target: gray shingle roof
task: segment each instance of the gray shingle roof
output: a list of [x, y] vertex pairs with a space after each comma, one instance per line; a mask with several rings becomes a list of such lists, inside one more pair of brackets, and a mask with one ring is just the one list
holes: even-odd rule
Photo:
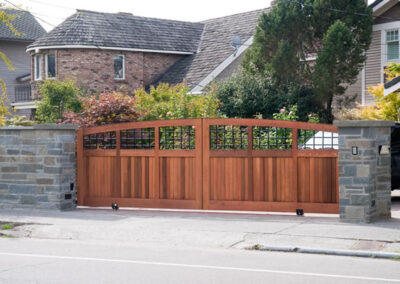
[[240, 35], [242, 45], [253, 35], [259, 17], [262, 12], [268, 11], [268, 9], [262, 10], [257, 10], [204, 21], [205, 27], [201, 43], [200, 44], [199, 52], [193, 55], [185, 57], [172, 66], [155, 84], [162, 82], [166, 82], [172, 84], [180, 83], [185, 80], [191, 90], [197, 85], [219, 65], [233, 53], [232, 41], [235, 35]]
[[47, 33], [43, 28], [29, 12], [10, 9], [1, 9], [8, 14], [12, 15], [16, 15], [16, 18], [11, 22], [16, 29], [22, 35], [15, 35], [4, 23], [0, 23], [0, 40], [20, 40], [33, 41], [41, 37]]
[[80, 45], [106, 47], [117, 47], [124, 48], [193, 53], [197, 51], [198, 46], [203, 30], [204, 24], [151, 18], [140, 17], [124, 13], [112, 14], [81, 10], [68, 18], [44, 37], [31, 44], [28, 48], [46, 46], [73, 45]]

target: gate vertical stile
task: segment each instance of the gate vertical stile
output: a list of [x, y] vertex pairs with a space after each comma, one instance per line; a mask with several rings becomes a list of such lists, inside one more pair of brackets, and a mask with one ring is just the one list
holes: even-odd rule
[[154, 129], [155, 133], [154, 138], [155, 136], [154, 155], [154, 163], [155, 167], [154, 174], [154, 198], [158, 203], [160, 200], [160, 189], [161, 191], [160, 184], [160, 178], [161, 180], [160, 173], [160, 169], [159, 144], [160, 139], [159, 138], [159, 126], [155, 126]]
[[203, 209], [203, 149], [205, 146], [205, 144], [203, 140], [203, 119], [196, 119], [195, 122], [195, 140], [196, 138], [195, 145], [196, 156], [195, 160], [197, 172], [196, 177], [196, 209]]
[[202, 189], [202, 197], [203, 201], [202, 206], [203, 209], [209, 209], [209, 202], [211, 194], [210, 193], [210, 143], [209, 130], [210, 124], [208, 119], [203, 119], [202, 126], [202, 138], [203, 144], [202, 163], [203, 173], [202, 171], [203, 176]]
[[77, 162], [77, 174], [76, 172], [77, 178], [77, 199], [78, 205], [84, 205], [85, 193], [87, 190], [87, 176], [86, 172], [87, 170], [85, 165], [83, 149], [83, 129], [79, 129], [77, 132], [76, 144]]
[[292, 180], [293, 188], [293, 193], [295, 194], [296, 200], [295, 199], [296, 205], [296, 209], [300, 209], [302, 208], [298, 208], [299, 199], [298, 172], [298, 129], [296, 128], [292, 128], [292, 149], [293, 167], [294, 169], [293, 174], [293, 182]]
[[252, 201], [254, 196], [253, 191], [253, 125], [249, 124], [248, 126], [247, 124], [248, 132], [248, 192], [247, 197], [246, 199], [246, 194], [243, 198], [242, 196], [242, 201]]
[[122, 170], [121, 162], [120, 147], [120, 140], [121, 142], [120, 135], [120, 131], [118, 128], [114, 131], [116, 131], [116, 166], [114, 170], [115, 171], [116, 181], [116, 186], [115, 184], [116, 190], [115, 189], [114, 192], [116, 198], [121, 198], [123, 197], [122, 192], [121, 170]]

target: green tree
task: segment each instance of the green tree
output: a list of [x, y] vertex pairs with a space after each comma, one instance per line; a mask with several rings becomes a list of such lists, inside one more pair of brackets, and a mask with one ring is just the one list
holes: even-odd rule
[[[274, 82], [281, 90], [295, 86], [306, 86], [313, 89], [316, 97], [315, 103], [319, 105], [322, 120], [329, 122], [333, 120], [332, 109], [333, 99], [343, 95], [346, 89], [345, 85], [354, 83], [359, 72], [366, 58], [365, 52], [370, 46], [373, 20], [371, 10], [364, 0], [277, 0], [276, 5], [267, 13], [261, 14], [255, 33], [253, 46], [247, 51], [242, 65], [247, 72], [265, 74], [270, 72]], [[316, 56], [315, 60], [309, 59]]]
[[[1, 93], [0, 100], [0, 127], [5, 125], [6, 116], [10, 114], [9, 109], [7, 105], [7, 100], [8, 102], [6, 91], [6, 85], [3, 79], [0, 76], [0, 89]], [[21, 35], [15, 28], [11, 22], [16, 18], [16, 15], [7, 14], [5, 10], [1, 10], [4, 8], [4, 4], [0, 3], [0, 28], [7, 28], [11, 30], [15, 35]], [[11, 62], [4, 53], [0, 51], [0, 60], [4, 62], [7, 66], [9, 70], [15, 70]]]
[[41, 123], [55, 123], [64, 118], [64, 112], [70, 111], [79, 112], [82, 107], [82, 102], [78, 96], [79, 90], [75, 85], [73, 81], [69, 80], [64, 81], [54, 80], [46, 80], [39, 86], [40, 90], [39, 94], [41, 99], [37, 104], [37, 108], [35, 116], [36, 120]]
[[282, 107], [292, 105], [297, 105], [299, 120], [304, 121], [308, 120], [308, 114], [318, 112], [318, 108], [314, 101], [314, 95], [311, 89], [301, 86], [289, 85], [281, 88], [279, 85], [274, 83], [275, 79], [270, 76], [269, 71], [264, 74], [258, 73], [251, 73], [244, 70], [236, 74], [226, 81], [218, 83], [214, 93], [221, 102], [220, 110], [228, 117], [249, 118], [260, 117], [271, 119]]

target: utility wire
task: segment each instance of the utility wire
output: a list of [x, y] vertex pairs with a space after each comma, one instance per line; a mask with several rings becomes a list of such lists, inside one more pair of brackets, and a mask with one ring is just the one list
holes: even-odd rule
[[[53, 27], [57, 27], [56, 26], [48, 22], [40, 17], [35, 14], [37, 13], [30, 13], [32, 14], [39, 20]], [[8, 0], [2, 0], [5, 2], [11, 5], [17, 9], [17, 10], [22, 11], [26, 11], [22, 9], [13, 3]]]
[[47, 2], [43, 1], [35, 0], [29, 0], [27, 1], [38, 3], [40, 4], [54, 7], [67, 10], [77, 10], [74, 8], [60, 5]]

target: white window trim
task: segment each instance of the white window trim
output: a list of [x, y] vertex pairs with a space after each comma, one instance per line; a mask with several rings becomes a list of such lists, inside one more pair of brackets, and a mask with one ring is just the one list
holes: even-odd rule
[[381, 66], [380, 71], [381, 69], [380, 83], [383, 84], [384, 82], [384, 73], [383, 71], [385, 66], [392, 62], [399, 64], [400, 62], [400, 50], [399, 53], [399, 59], [395, 59], [389, 60], [387, 58], [388, 52], [388, 48], [386, 40], [387, 32], [389, 31], [398, 30], [399, 32], [399, 50], [400, 48], [400, 21], [396, 21], [398, 22], [394, 22], [386, 24], [378, 25], [383, 29], [373, 29], [376, 30], [380, 30], [381, 36]]
[[[55, 54], [46, 54], [45, 57], [45, 75], [46, 79], [56, 79], [57, 73], [57, 71], [54, 77], [49, 77], [48, 74], [48, 56], [50, 55], [54, 55], [55, 57]], [[56, 59], [55, 61], [55, 72], [56, 70]]]
[[[40, 54], [34, 56], [34, 80], [37, 81], [42, 80], [42, 55]], [[37, 58], [39, 58], [39, 74], [37, 74], [37, 65], [38, 63]]]
[[[385, 58], [385, 62], [396, 62], [400, 61], [400, 29], [398, 28], [396, 29], [391, 29], [385, 30], [385, 53], [386, 51]], [[397, 42], [395, 41], [390, 41], [388, 42], [387, 37], [387, 32], [397, 31], [398, 33], [398, 41], [397, 39], [398, 44], [399, 54], [398, 58], [394, 59], [388, 59], [389, 52], [388, 49], [388, 44], [390, 42]]]
[[125, 80], [125, 55], [121, 54], [115, 54], [113, 57], [113, 66], [114, 68], [114, 63], [115, 57], [120, 56], [122, 56], [122, 68], [123, 74], [122, 78], [115, 78], [115, 70], [113, 70], [114, 76], [113, 75], [115, 81], [116, 80], [120, 80], [118, 81]]

